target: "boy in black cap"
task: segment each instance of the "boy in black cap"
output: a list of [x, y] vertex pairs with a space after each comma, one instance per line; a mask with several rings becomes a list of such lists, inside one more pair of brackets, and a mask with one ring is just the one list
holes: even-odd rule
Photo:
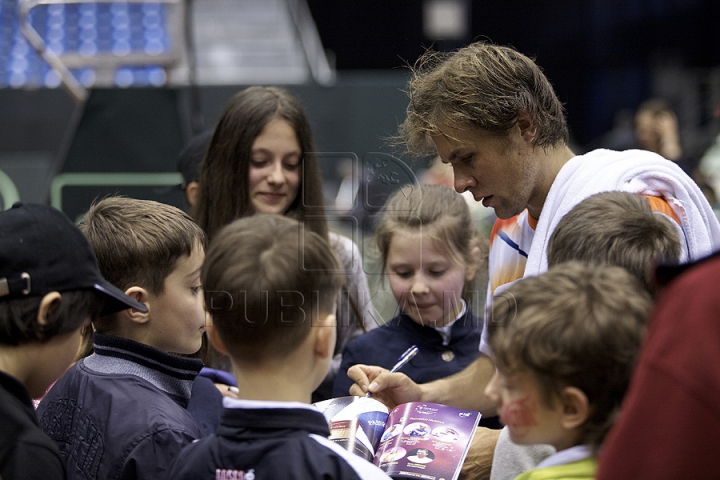
[[185, 193], [187, 202], [190, 207], [194, 206], [199, 185], [198, 181], [201, 163], [204, 157], [213, 134], [214, 130], [210, 129], [203, 132], [193, 137], [179, 154], [177, 161], [177, 170], [183, 175], [183, 183], [181, 186]]
[[186, 409], [194, 380], [202, 365], [200, 359], [184, 357], [199, 351], [205, 327], [205, 314], [200, 277], [206, 242], [204, 233], [187, 214], [175, 207], [157, 202], [120, 197], [108, 197], [91, 206], [80, 227], [92, 246], [104, 277], [148, 308], [146, 313], [130, 309], [94, 321], [94, 353], [76, 363], [50, 390], [37, 408], [42, 428], [57, 442], [64, 457], [69, 479], [163, 479], [167, 467], [183, 446], [204, 435], [201, 428]]
[[42, 396], [48, 388], [72, 363], [79, 344], [81, 327], [100, 315], [131, 308], [144, 313], [146, 308], [107, 282], [102, 276], [91, 248], [84, 236], [63, 213], [48, 206], [17, 203], [9, 210], [0, 213], [0, 477], [4, 479], [65, 479], [64, 463], [56, 444], [43, 433], [39, 425], [30, 399]]

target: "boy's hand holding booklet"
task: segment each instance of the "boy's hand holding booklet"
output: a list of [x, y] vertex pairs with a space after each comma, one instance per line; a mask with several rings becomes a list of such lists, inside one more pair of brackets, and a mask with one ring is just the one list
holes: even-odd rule
[[371, 398], [347, 396], [330, 399], [314, 405], [324, 414], [330, 425], [330, 439], [347, 449], [375, 464], [394, 478], [410, 478], [432, 480], [446, 480], [457, 479], [480, 417], [480, 413], [432, 403], [412, 402], [399, 405], [391, 411], [382, 403]]

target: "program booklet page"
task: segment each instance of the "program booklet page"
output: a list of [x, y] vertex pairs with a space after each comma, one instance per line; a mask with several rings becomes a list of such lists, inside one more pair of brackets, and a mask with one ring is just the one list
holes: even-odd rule
[[424, 402], [412, 402], [400, 405], [390, 411], [380, 402], [371, 398], [347, 396], [327, 400], [314, 404], [325, 416], [330, 426], [330, 439], [358, 455], [375, 464], [394, 478], [404, 479], [409, 478], [431, 480], [452, 480], [458, 477], [480, 417], [479, 412]]

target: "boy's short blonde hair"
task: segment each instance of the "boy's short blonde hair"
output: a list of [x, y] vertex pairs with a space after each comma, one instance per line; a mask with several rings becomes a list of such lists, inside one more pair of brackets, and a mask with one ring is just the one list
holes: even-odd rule
[[596, 448], [600, 445], [613, 422], [628, 386], [635, 359], [639, 349], [644, 330], [644, 323], [651, 309], [652, 301], [646, 289], [623, 268], [611, 266], [591, 266], [570, 262], [550, 268], [547, 273], [519, 281], [493, 299], [492, 317], [488, 323], [490, 344], [496, 364], [501, 371], [529, 373], [539, 381], [545, 401], [550, 407], [564, 387], [573, 386], [584, 392], [590, 404], [590, 414], [581, 428], [581, 442]]
[[240, 364], [258, 364], [270, 359], [282, 358], [295, 350], [307, 336], [316, 319], [335, 312], [337, 294], [345, 280], [345, 271], [326, 240], [297, 221], [281, 215], [260, 214], [237, 220], [220, 230], [211, 243], [201, 274], [207, 309], [213, 318], [213, 325], [231, 357]]
[[[176, 207], [153, 201], [117, 196], [102, 199], [92, 205], [78, 226], [85, 235], [94, 251], [103, 277], [122, 290], [138, 285], [154, 294], [162, 294], [165, 280], [176, 267], [178, 260], [185, 256], [190, 256], [195, 248], [206, 249], [207, 241], [204, 233], [188, 214]], [[99, 318], [94, 324], [99, 333], [105, 333], [112, 329], [112, 316]]]
[[652, 289], [648, 279], [651, 269], [658, 263], [679, 263], [681, 248], [680, 238], [672, 221], [660, 214], [654, 213], [647, 198], [639, 194], [617, 191], [597, 193], [585, 199], [572, 208], [559, 222], [550, 239], [547, 254], [549, 267], [567, 261], [577, 261], [589, 264], [603, 264], [620, 266], [632, 272], [648, 289]]

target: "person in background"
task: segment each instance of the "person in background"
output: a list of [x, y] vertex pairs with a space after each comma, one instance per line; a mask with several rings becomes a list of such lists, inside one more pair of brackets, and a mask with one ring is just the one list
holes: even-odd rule
[[660, 98], [650, 98], [642, 103], [638, 108], [635, 114], [635, 135], [640, 148], [646, 150], [657, 153], [667, 159], [677, 163], [687, 174], [692, 176], [698, 164], [698, 159], [688, 156], [681, 146], [679, 125], [677, 116], [667, 100]]
[[678, 119], [676, 114], [667, 101], [661, 98], [651, 98], [642, 103], [635, 114], [635, 132], [640, 148], [660, 154], [665, 158], [676, 163], [696, 182], [703, 192], [711, 205], [715, 204], [717, 200], [713, 186], [709, 182], [707, 177], [700, 168], [700, 159], [696, 156], [690, 155], [682, 146]]
[[[720, 136], [716, 133], [714, 139], [702, 154], [699, 162], [698, 169], [712, 189], [713, 192], [720, 192]], [[716, 104], [713, 109], [714, 122], [716, 126], [715, 132], [717, 132], [717, 119], [720, 118], [720, 104]], [[718, 206], [716, 196], [716, 201], [713, 205], [720, 216], [720, 206]]]
[[[212, 135], [201, 167], [197, 202], [192, 210], [193, 216], [211, 240], [219, 229], [236, 219], [263, 213], [282, 215], [299, 220], [308, 231], [314, 232], [327, 239], [342, 263], [345, 283], [338, 300], [336, 349], [332, 366], [325, 381], [318, 388], [313, 401], [330, 398], [333, 384], [340, 365], [342, 348], [351, 339], [376, 326], [373, 307], [360, 251], [352, 239], [329, 231], [325, 214], [321, 172], [315, 152], [310, 124], [298, 100], [282, 88], [253, 86], [237, 93], [227, 104]], [[229, 360], [211, 349], [207, 363], [209, 367], [230, 371]]]
[[201, 163], [204, 157], [213, 132], [212, 130], [208, 130], [193, 137], [187, 144], [180, 153], [177, 160], [177, 170], [182, 174], [183, 180], [181, 187], [185, 194], [187, 204], [192, 208], [195, 204], [197, 200], [197, 194], [199, 185], [198, 181]]

